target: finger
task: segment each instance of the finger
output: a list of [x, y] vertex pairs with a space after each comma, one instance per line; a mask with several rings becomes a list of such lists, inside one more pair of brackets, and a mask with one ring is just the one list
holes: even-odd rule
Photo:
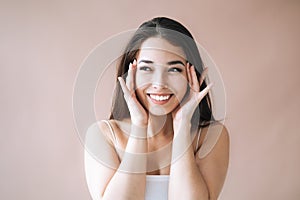
[[191, 69], [191, 74], [193, 85], [193, 90], [197, 92], [201, 91], [200, 90], [200, 84], [199, 84], [195, 69], [195, 68], [193, 65]]
[[206, 67], [203, 71], [201, 75], [200, 82], [200, 86], [201, 86], [206, 77], [208, 73], [208, 67]]
[[126, 84], [123, 78], [122, 77], [118, 77], [119, 82], [121, 87], [124, 94], [125, 100], [130, 94], [130, 93], [129, 89], [128, 89]]
[[130, 92], [131, 91], [132, 91], [134, 86], [133, 85], [133, 74], [132, 63], [130, 63], [129, 66], [129, 68], [126, 80], [126, 85]]
[[135, 67], [137, 66], [137, 62], [135, 58], [132, 64], [134, 68]]
[[136, 83], [135, 84], [136, 78], [136, 74], [137, 66], [137, 62], [135, 58], [132, 64], [132, 86], [131, 90], [134, 91], [135, 91], [135, 87]]
[[198, 101], [200, 102], [208, 93], [211, 89], [213, 87], [214, 83], [212, 83], [208, 84], [205, 88], [206, 89], [204, 89], [199, 93], [198, 94]]
[[187, 74], [188, 82], [191, 88], [192, 85], [191, 78], [190, 69], [190, 65], [188, 61], [187, 63]]

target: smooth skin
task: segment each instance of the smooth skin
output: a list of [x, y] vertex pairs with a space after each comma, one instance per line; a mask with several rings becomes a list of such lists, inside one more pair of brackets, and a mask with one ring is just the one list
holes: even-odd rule
[[[92, 175], [94, 179], [90, 181], [90, 187], [95, 195], [93, 199], [127, 199], [134, 200], [144, 199], [145, 194], [146, 174], [170, 174], [169, 189], [169, 199], [183, 199], [196, 200], [217, 199], [221, 191], [227, 172], [229, 156], [229, 136], [226, 128], [221, 123], [214, 123], [207, 127], [201, 129], [200, 146], [203, 142], [204, 137], [208, 131], [221, 131], [219, 139], [210, 153], [201, 160], [194, 148], [190, 122], [194, 111], [199, 103], [211, 88], [212, 84], [208, 85], [204, 90], [200, 91], [200, 87], [204, 80], [207, 73], [207, 69], [202, 73], [202, 77], [198, 80], [193, 66], [186, 62], [181, 49], [160, 38], [150, 38], [143, 43], [136, 60], [130, 64], [126, 81], [119, 77], [119, 81], [132, 118], [124, 123], [130, 126], [128, 135], [122, 128], [118, 129], [123, 124], [118, 122], [111, 122], [116, 128], [116, 137], [121, 142], [126, 153], [120, 158], [107, 125], [103, 122], [99, 123], [99, 129], [103, 134], [88, 133], [88, 141], [106, 141], [101, 146], [106, 153], [111, 167], [99, 163], [86, 152], [86, 165], [90, 171], [98, 171]], [[157, 146], [163, 140], [163, 144], [173, 142], [169, 155], [172, 160], [170, 165], [153, 172], [147, 172], [147, 153], [162, 146]], [[153, 105], [147, 96], [147, 92], [162, 94], [173, 94], [167, 103], [158, 107], [159, 109], [152, 109]], [[147, 64], [138, 62], [146, 58], [154, 63]], [[152, 45], [158, 48], [150, 50], [145, 48]], [[182, 81], [186, 84], [177, 84], [171, 80]], [[166, 49], [170, 50], [163, 53], [156, 49]], [[181, 61], [183, 65], [178, 63], [169, 61]], [[189, 88], [189, 96], [184, 95]], [[161, 125], [162, 118], [165, 123]], [[177, 152], [181, 152], [179, 158]], [[171, 129], [172, 135], [168, 134]], [[100, 138], [99, 134], [106, 139]]]

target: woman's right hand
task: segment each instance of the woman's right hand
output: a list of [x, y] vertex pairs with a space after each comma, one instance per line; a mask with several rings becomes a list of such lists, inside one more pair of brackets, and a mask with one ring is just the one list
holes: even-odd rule
[[130, 63], [128, 73], [126, 80], [126, 84], [122, 77], [118, 77], [124, 96], [126, 102], [131, 116], [131, 123], [137, 126], [143, 126], [141, 127], [147, 126], [148, 120], [148, 115], [147, 113], [136, 97], [135, 88], [135, 78], [137, 66], [137, 63], [135, 59], [133, 62], [134, 63]]

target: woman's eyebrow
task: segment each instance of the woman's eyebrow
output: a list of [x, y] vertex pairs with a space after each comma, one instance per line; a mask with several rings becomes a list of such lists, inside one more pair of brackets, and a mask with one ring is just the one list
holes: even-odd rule
[[[175, 61], [171, 61], [167, 62], [167, 65], [173, 65], [180, 64], [184, 66], [185, 66], [183, 62], [179, 60], [173, 60]], [[143, 63], [141, 62], [149, 64], [153, 64], [154, 62], [150, 60], [140, 60], [139, 63]]]
[[180, 64], [184, 66], [185, 66], [183, 62], [179, 60], [177, 60], [173, 61], [167, 62], [168, 65], [173, 65]]
[[143, 62], [149, 64], [153, 64], [155, 62], [148, 60], [141, 60], [137, 63], [142, 63]]

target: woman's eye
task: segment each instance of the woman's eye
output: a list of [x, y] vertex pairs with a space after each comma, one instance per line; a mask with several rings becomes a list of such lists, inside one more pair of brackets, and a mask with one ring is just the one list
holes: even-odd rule
[[180, 68], [174, 67], [172, 68], [171, 68], [167, 71], [172, 72], [182, 72], [182, 69]]
[[142, 66], [138, 68], [140, 69], [138, 70], [145, 71], [151, 71], [151, 68], [146, 66]]

